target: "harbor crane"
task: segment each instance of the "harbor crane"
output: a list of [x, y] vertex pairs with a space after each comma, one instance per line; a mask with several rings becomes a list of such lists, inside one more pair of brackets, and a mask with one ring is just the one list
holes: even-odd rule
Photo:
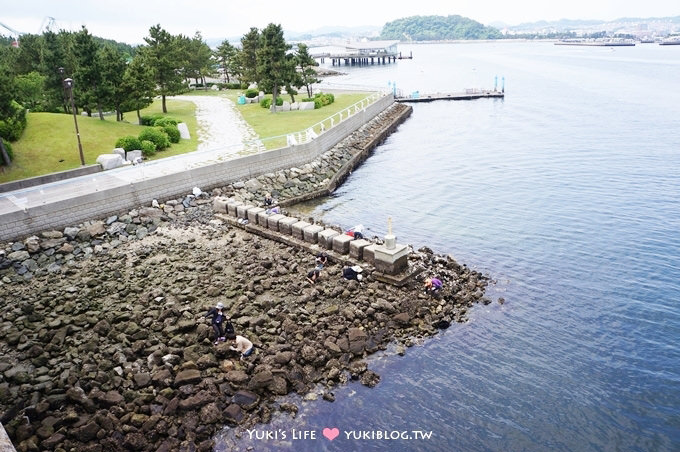
[[14, 38], [14, 42], [13, 40], [12, 45], [14, 47], [19, 47], [19, 38], [22, 33], [16, 30], [1, 22], [0, 23], [0, 27], [4, 28], [10, 32], [12, 37]]

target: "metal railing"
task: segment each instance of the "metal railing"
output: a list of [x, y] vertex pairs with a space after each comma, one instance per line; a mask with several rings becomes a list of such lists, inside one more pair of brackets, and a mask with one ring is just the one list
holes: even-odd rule
[[307, 143], [318, 137], [321, 134], [348, 119], [353, 115], [365, 110], [369, 106], [384, 97], [387, 94], [383, 92], [375, 92], [367, 97], [334, 114], [327, 118], [314, 124], [306, 129], [302, 131], [295, 132], [286, 136], [288, 146]]

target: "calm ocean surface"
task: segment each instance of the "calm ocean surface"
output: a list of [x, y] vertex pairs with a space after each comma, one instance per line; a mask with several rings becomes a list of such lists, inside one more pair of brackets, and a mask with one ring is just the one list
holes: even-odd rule
[[[489, 275], [495, 281], [486, 292], [495, 302], [472, 309], [469, 323], [454, 325], [435, 338], [409, 349], [403, 358], [387, 352], [368, 361], [383, 379], [373, 390], [354, 383], [335, 389], [336, 402], [304, 402], [296, 419], [280, 415], [257, 432], [287, 431], [286, 440], [250, 439], [246, 433], [237, 447], [263, 451], [680, 451], [680, 46], [641, 45], [616, 48], [555, 46], [551, 43], [470, 43], [400, 46], [401, 52], [415, 56], [390, 65], [342, 69], [349, 74], [331, 79], [333, 84], [386, 87], [390, 80], [405, 92], [459, 91], [471, 87], [493, 88], [494, 76], [505, 77], [506, 99], [413, 104], [413, 115], [330, 197], [308, 206], [310, 214], [344, 226], [364, 223], [370, 234], [383, 235], [390, 215], [399, 242], [431, 247]], [[431, 439], [356, 440], [351, 431], [432, 431]], [[316, 431], [316, 439], [292, 440], [292, 429]], [[333, 442], [320, 435], [324, 427], [338, 427], [340, 434]]]

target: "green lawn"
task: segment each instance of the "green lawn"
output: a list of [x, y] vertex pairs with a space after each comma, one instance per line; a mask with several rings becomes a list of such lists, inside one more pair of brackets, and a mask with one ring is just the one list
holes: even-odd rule
[[[12, 143], [14, 158], [11, 168], [0, 167], [0, 183], [76, 168], [80, 166], [80, 161], [73, 119], [72, 115], [45, 113], [28, 113], [28, 126], [19, 141]], [[334, 104], [315, 110], [272, 113], [256, 104], [236, 105], [238, 110], [262, 140], [268, 149], [286, 146], [286, 134], [302, 131], [316, 124], [315, 131], [320, 134], [319, 122], [368, 97], [371, 93], [336, 94]], [[115, 116], [107, 116], [103, 122], [97, 117], [78, 116], [78, 123], [86, 164], [92, 164], [100, 154], [111, 153], [117, 139], [126, 135], [138, 135], [142, 127], [137, 124], [136, 112], [127, 112], [123, 122], [115, 122]], [[151, 158], [157, 159], [189, 152], [196, 150], [198, 144], [194, 102], [170, 98], [167, 102], [168, 115], [187, 124], [192, 138], [188, 140], [182, 140]], [[224, 96], [237, 103], [238, 96], [245, 90], [226, 90], [222, 91], [192, 91], [187, 95]], [[142, 115], [161, 112], [161, 102], [157, 99], [152, 105], [142, 111]], [[305, 97], [304, 93], [295, 97], [298, 101]], [[330, 128], [330, 119], [325, 124], [326, 129]], [[290, 96], [285, 96], [285, 100], [290, 100]]]

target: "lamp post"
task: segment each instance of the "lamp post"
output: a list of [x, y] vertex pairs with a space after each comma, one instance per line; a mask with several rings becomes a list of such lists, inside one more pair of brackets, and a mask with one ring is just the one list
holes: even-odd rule
[[[81, 165], [85, 166], [84, 156], [81, 143], [78, 125], [77, 121], [77, 117], [73, 94], [73, 80], [70, 78], [66, 78], [62, 80], [65, 94], [70, 100], [73, 115], [74, 119], [75, 128], [78, 144]], [[59, 72], [63, 78], [64, 72], [64, 68], [59, 68]]]

